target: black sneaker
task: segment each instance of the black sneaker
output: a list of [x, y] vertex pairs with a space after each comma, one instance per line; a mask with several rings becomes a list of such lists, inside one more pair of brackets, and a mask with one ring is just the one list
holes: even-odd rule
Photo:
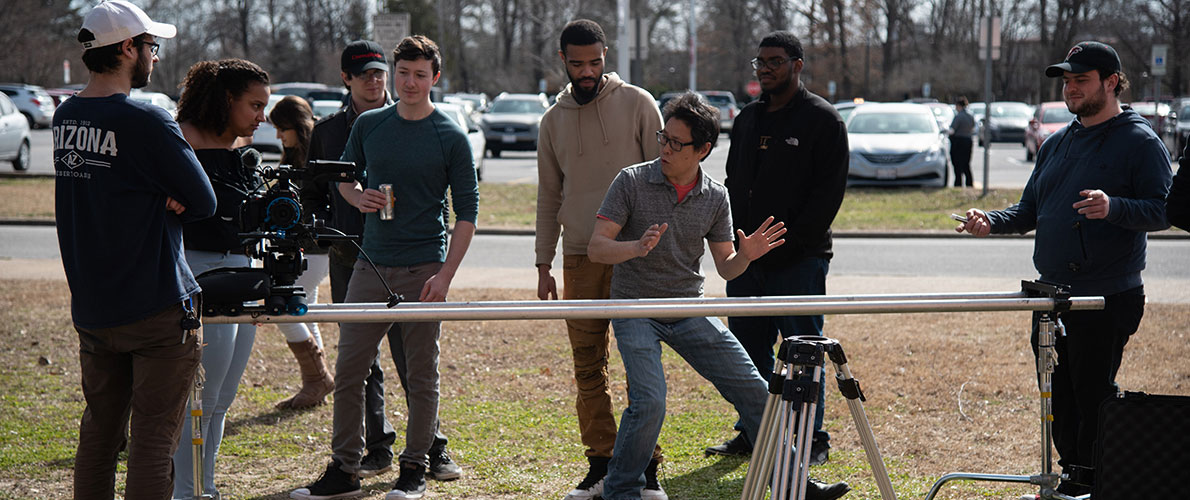
[[423, 497], [426, 488], [425, 473], [425, 467], [419, 464], [402, 463], [400, 467], [400, 474], [392, 489], [385, 496], [385, 500], [415, 499], [419, 499]]
[[849, 485], [845, 482], [841, 482], [830, 484], [817, 481], [809, 478], [806, 488], [804, 500], [835, 500], [843, 496], [850, 491]]
[[337, 460], [332, 460], [321, 477], [313, 483], [305, 487], [293, 490], [290, 494], [290, 498], [298, 500], [327, 500], [351, 497], [362, 494], [359, 476], [347, 473], [342, 470]]
[[383, 451], [369, 451], [362, 460], [358, 474], [361, 478], [370, 478], [392, 471], [392, 455], [384, 453]]
[[428, 476], [434, 480], [445, 481], [454, 480], [461, 477], [462, 470], [460, 466], [454, 462], [444, 447], [440, 449], [432, 449], [429, 453], [429, 463]]
[[646, 484], [641, 492], [641, 500], [668, 500], [668, 496], [660, 485], [657, 476], [657, 471], [659, 463], [656, 459], [652, 459], [646, 468], [645, 475]]
[[728, 456], [750, 456], [753, 448], [752, 444], [745, 434], [741, 432], [734, 438], [719, 445], [709, 447], [705, 449], [705, 456], [709, 457], [713, 455]]
[[814, 439], [810, 449], [810, 455], [809, 466], [818, 466], [826, 463], [829, 459], [829, 451], [831, 447], [829, 441]]
[[563, 500], [591, 500], [600, 497], [603, 492], [604, 481], [607, 473], [607, 468], [611, 458], [604, 457], [587, 457], [589, 464], [589, 469], [587, 474], [581, 482], [571, 491], [566, 496]]

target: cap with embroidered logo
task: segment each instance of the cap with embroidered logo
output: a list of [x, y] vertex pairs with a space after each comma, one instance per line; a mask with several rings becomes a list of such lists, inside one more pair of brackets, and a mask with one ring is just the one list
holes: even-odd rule
[[[173, 38], [177, 31], [175, 25], [154, 22], [145, 12], [135, 5], [124, 0], [107, 0], [93, 8], [85, 17], [79, 37], [84, 49], [92, 49], [114, 44], [146, 33], [161, 38]], [[89, 38], [85, 32], [90, 32]]]
[[1063, 76], [1064, 72], [1083, 73], [1094, 70], [1100, 70], [1108, 74], [1114, 73], [1121, 70], [1122, 66], [1118, 54], [1111, 46], [1097, 41], [1085, 41], [1077, 44], [1070, 49], [1064, 61], [1047, 67], [1044, 74], [1049, 77], [1058, 77]]
[[387, 72], [388, 66], [382, 49], [377, 43], [365, 40], [358, 40], [350, 43], [343, 51], [341, 57], [341, 70], [352, 75], [357, 75], [371, 69], [376, 69]]

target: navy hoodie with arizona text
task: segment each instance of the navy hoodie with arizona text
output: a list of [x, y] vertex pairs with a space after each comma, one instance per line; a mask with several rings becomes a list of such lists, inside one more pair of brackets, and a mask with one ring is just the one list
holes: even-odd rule
[[[1005, 210], [988, 212], [993, 234], [1025, 233], [1036, 228], [1033, 260], [1042, 280], [1070, 285], [1073, 295], [1109, 295], [1142, 286], [1141, 272], [1145, 267], [1147, 232], [1165, 229], [1164, 200], [1170, 188], [1172, 173], [1167, 151], [1146, 120], [1133, 110], [1127, 109], [1105, 122], [1085, 128], [1077, 119], [1048, 138], [1038, 151], [1036, 165], [1018, 203]], [[1102, 189], [1110, 198], [1109, 213], [1105, 219], [1089, 219], [1072, 206], [1082, 198], [1080, 191]]]

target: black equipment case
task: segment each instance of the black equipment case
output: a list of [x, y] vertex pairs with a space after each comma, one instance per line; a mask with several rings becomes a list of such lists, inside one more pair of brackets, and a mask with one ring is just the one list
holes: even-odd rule
[[1117, 500], [1190, 498], [1190, 396], [1151, 395], [1139, 392], [1126, 392], [1121, 396], [1105, 400], [1100, 407], [1095, 464], [1095, 478], [1091, 499], [1096, 500]]

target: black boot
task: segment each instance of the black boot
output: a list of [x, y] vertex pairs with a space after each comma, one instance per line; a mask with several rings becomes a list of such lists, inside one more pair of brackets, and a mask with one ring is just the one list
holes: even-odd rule
[[834, 500], [840, 498], [850, 491], [849, 485], [845, 482], [841, 482], [829, 484], [810, 479], [806, 485], [805, 500]]

